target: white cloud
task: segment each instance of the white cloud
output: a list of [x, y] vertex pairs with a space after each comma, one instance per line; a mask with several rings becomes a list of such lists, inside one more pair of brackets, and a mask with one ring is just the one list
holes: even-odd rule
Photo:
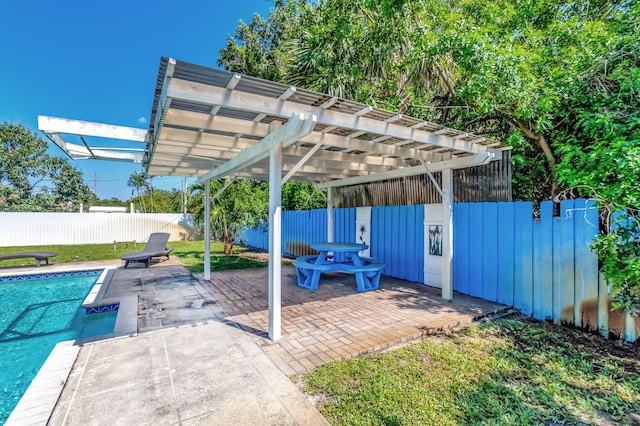
[[146, 124], [147, 122], [146, 118], [142, 116], [137, 119], [138, 124], [139, 123], [142, 124]]

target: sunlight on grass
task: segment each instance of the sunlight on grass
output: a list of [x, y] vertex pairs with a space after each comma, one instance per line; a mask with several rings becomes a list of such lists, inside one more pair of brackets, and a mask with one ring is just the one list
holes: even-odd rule
[[[244, 247], [234, 247], [234, 255], [228, 256], [224, 254], [222, 242], [211, 242], [211, 271], [256, 268], [265, 267], [269, 264], [265, 261], [261, 261], [241, 255], [249, 250]], [[173, 254], [179, 257], [183, 265], [192, 272], [199, 273], [204, 271], [204, 241], [182, 241], [178, 242], [170, 243], [169, 246], [174, 248]]]
[[320, 367], [303, 377], [305, 390], [319, 400], [318, 408], [333, 425], [475, 424], [532, 424], [552, 422], [595, 423], [610, 421], [631, 422], [627, 416], [640, 411], [640, 360], [636, 357], [623, 358], [599, 354], [589, 347], [568, 341], [563, 331], [548, 325], [513, 319], [503, 319], [469, 327], [449, 335], [431, 336], [418, 343], [386, 353], [330, 363]]
[[[0, 247], [0, 254], [7, 254], [21, 252], [44, 251], [58, 252], [57, 256], [50, 259], [51, 263], [61, 263], [87, 261], [119, 259], [125, 253], [142, 250], [146, 244], [144, 243], [137, 243], [135, 249], [131, 244], [126, 250], [123, 244], [118, 244], [116, 250], [113, 249], [113, 244], [96, 244], [74, 245], [23, 246], [19, 247]], [[0, 267], [31, 265], [35, 265], [34, 259], [13, 259], [0, 262]]]
[[[51, 263], [61, 263], [119, 259], [125, 253], [143, 250], [146, 244], [142, 242], [125, 248], [124, 244], [118, 244], [115, 252], [112, 244], [68, 245], [35, 246], [13, 247], [0, 247], [0, 254], [33, 251], [50, 251], [59, 253], [56, 257], [51, 258]], [[267, 267], [267, 262], [241, 255], [249, 250], [244, 247], [235, 247], [233, 256], [224, 256], [223, 243], [211, 241], [211, 271]], [[184, 241], [170, 242], [166, 245], [175, 248], [170, 255], [180, 258], [181, 263], [192, 272], [204, 272], [204, 241]], [[36, 262], [32, 259], [12, 259], [0, 262], [0, 267], [21, 266], [26, 265], [33, 266]]]

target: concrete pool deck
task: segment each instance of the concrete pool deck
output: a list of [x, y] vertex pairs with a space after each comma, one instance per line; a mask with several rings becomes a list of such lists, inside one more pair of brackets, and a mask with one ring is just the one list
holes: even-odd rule
[[[81, 346], [75, 362], [48, 422], [52, 425], [140, 425], [189, 424], [280, 425], [327, 425], [326, 421], [298, 389], [251, 339], [248, 335], [232, 323], [225, 320], [221, 309], [201, 285], [176, 259], [155, 264], [148, 269], [137, 266], [116, 270], [104, 296], [109, 299], [136, 296], [138, 300], [138, 335], [88, 343]], [[15, 425], [42, 424], [42, 414], [37, 418], [14, 418]], [[73, 269], [90, 269], [96, 266], [113, 266], [113, 262], [93, 263], [85, 265], [75, 264]], [[37, 270], [18, 268], [20, 274], [45, 273], [42, 267]], [[61, 264], [56, 269], [47, 267], [46, 272], [57, 272], [70, 269]]]
[[326, 421], [296, 387], [242, 330], [225, 320], [221, 309], [199, 282], [175, 260], [156, 264], [148, 269], [136, 266], [116, 271], [105, 293], [105, 298], [116, 298], [133, 294], [138, 296], [138, 336], [91, 343], [83, 346], [49, 421], [53, 425], [158, 424], [326, 425]]

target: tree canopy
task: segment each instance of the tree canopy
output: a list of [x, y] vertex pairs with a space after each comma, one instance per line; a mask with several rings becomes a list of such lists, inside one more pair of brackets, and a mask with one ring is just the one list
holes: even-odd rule
[[84, 182], [82, 174], [79, 170], [69, 164], [65, 158], [50, 156], [47, 152], [47, 143], [42, 139], [22, 125], [4, 122], [0, 127], [0, 211], [77, 211], [81, 203], [88, 205], [98, 199]]

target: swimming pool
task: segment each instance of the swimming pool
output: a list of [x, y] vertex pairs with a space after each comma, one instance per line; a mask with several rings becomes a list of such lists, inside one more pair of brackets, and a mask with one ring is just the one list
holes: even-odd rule
[[102, 270], [75, 272], [43, 274], [14, 277], [0, 277], [0, 355], [0, 424], [3, 424], [24, 393], [57, 342], [113, 333], [117, 311], [88, 314], [80, 306], [98, 279]]

